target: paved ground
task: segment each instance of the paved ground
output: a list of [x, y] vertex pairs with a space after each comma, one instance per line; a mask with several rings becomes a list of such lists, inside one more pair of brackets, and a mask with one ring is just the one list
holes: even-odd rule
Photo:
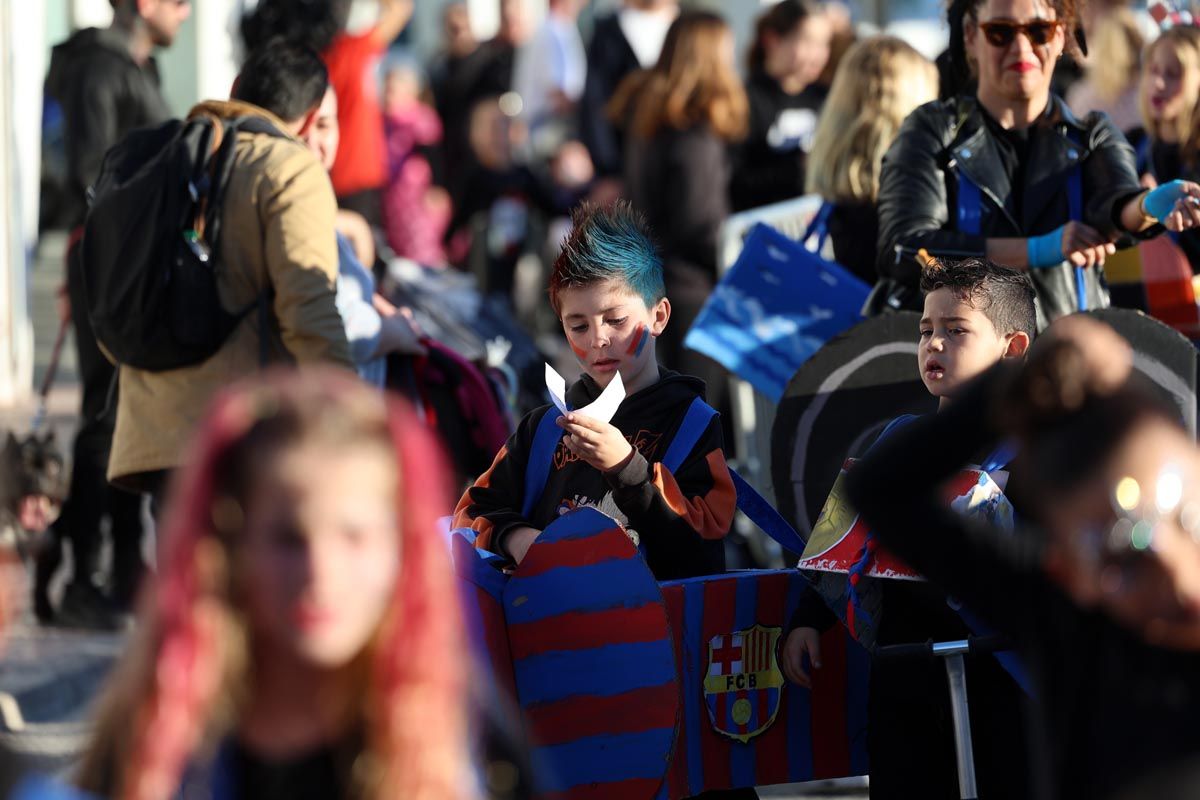
[[[26, 753], [50, 772], [68, 769], [77, 755], [87, 734], [86, 715], [106, 675], [125, 644], [123, 635], [39, 628], [28, 612], [9, 633], [0, 662], [0, 742]], [[61, 274], [63, 237], [53, 236], [44, 238], [32, 279], [36, 356], [35, 387], [45, 373], [58, 326], [53, 293]], [[73, 345], [68, 338], [48, 405], [48, 422], [53, 428], [68, 451], [79, 399]], [[825, 784], [761, 789], [763, 798], [866, 798], [861, 780]], [[0, 429], [27, 430], [36, 406], [28, 403], [15, 408], [0, 408]]]

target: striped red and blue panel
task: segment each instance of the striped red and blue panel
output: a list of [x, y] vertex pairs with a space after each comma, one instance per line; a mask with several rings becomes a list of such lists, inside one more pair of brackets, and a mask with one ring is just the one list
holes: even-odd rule
[[515, 685], [512, 668], [512, 656], [510, 651], [502, 602], [508, 578], [494, 566], [463, 536], [454, 536], [451, 541], [454, 566], [460, 580], [460, 593], [471, 647], [476, 660], [491, 665], [491, 673], [497, 686], [509, 696], [515, 698]]
[[611, 518], [587, 507], [567, 514], [544, 530], [504, 589], [503, 599], [518, 702], [526, 713], [537, 762], [546, 771], [540, 778], [546, 797], [572, 799], [620, 797], [624, 800], [654, 800], [663, 785], [676, 730], [679, 701], [676, 659], [661, 590], [631, 542]]
[[[823, 668], [815, 672], [813, 692], [785, 683], [782, 688], [745, 693], [751, 704], [751, 719], [741, 727], [729, 717], [733, 701], [706, 700], [703, 686], [709, 667], [709, 642], [715, 638], [753, 629], [757, 625], [785, 630], [806, 581], [796, 570], [736, 572], [721, 576], [664, 583], [662, 589], [676, 640], [684, 716], [668, 778], [669, 798], [682, 798], [713, 790], [796, 782], [824, 778], [866, 774], [866, 705], [869, 656], [838, 626], [823, 638]], [[776, 717], [767, 729], [744, 743], [716, 732], [707, 703], [712, 701], [714, 717], [727, 720], [728, 730], [755, 730], [778, 701]], [[743, 656], [747, 670], [762, 664], [762, 637], [751, 633], [743, 637]]]

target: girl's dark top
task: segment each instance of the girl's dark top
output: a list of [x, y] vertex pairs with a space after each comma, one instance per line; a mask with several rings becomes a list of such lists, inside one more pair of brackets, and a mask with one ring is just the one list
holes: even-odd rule
[[345, 787], [349, 784], [351, 763], [344, 763], [346, 754], [332, 746], [325, 746], [296, 757], [283, 760], [266, 760], [235, 741], [230, 747], [230, 769], [236, 788], [236, 797], [260, 800], [335, 800], [346, 797]]
[[828, 221], [828, 229], [833, 248], [835, 261], [846, 268], [870, 286], [874, 285], [878, 277], [876, 266], [876, 247], [878, 232], [878, 219], [876, 206], [872, 203], [836, 203]]
[[1009, 536], [955, 514], [941, 500], [938, 487], [975, 453], [995, 445], [1001, 434], [988, 424], [987, 400], [1013, 367], [1003, 364], [993, 369], [951, 409], [915, 422], [878, 444], [849, 476], [850, 500], [869, 522], [882, 544], [963, 602], [995, 628], [1014, 637], [1035, 688], [1029, 746], [1035, 781], [1033, 798], [1110, 798], [1136, 779], [1176, 764], [1200, 752], [1200, 655], [1153, 647], [1100, 612], [1078, 608], [1042, 571], [1042, 536], [1026, 527]]
[[738, 211], [795, 198], [805, 194], [805, 164], [819, 116], [827, 95], [827, 88], [814, 84], [797, 94], [788, 94], [774, 78], [759, 71], [746, 84], [750, 115], [748, 137], [736, 148], [734, 176], [730, 191], [733, 208]]
[[719, 229], [729, 214], [728, 194], [730, 167], [726, 143], [706, 124], [699, 124], [685, 130], [663, 127], [649, 140], [630, 133], [626, 142], [625, 180], [632, 204], [647, 215], [651, 229], [657, 233], [662, 248], [670, 293], [672, 276], [694, 272], [700, 278], [716, 279]]

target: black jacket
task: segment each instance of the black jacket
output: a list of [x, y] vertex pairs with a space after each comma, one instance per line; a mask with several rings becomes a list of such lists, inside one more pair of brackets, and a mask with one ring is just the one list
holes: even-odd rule
[[86, 210], [86, 190], [98, 176], [103, 157], [107, 150], [132, 130], [155, 125], [171, 117], [171, 113], [161, 93], [157, 67], [153, 58], [139, 66], [131, 57], [127, 42], [120, 32], [109, 29], [88, 28], [77, 32], [66, 41], [53, 48], [45, 89], [62, 107], [66, 142], [69, 201], [72, 205], [71, 222], [82, 223]]
[[[644, 548], [647, 563], [658, 581], [718, 573], [724, 570], [723, 537], [728, 533], [737, 499], [724, 457], [720, 419], [715, 418], [674, 474], [661, 463], [693, 399], [704, 394], [704, 384], [695, 378], [664, 370], [658, 382], [625, 398], [612, 421], [636, 449], [630, 463], [615, 473], [602, 473], [573, 455], [560, 439], [545, 489], [527, 519], [519, 506], [524, 493], [525, 473], [536, 429], [546, 413], [559, 414], [553, 405], [528, 413], [490, 468], [463, 496], [455, 513], [454, 527], [469, 527], [479, 531], [478, 546], [503, 551], [503, 536], [514, 527], [526, 526], [541, 530], [567, 511], [584, 506], [594, 506], [636, 532]], [[595, 400], [602, 390], [586, 375], [569, 388], [567, 399], [577, 409]]]
[[607, 115], [607, 105], [624, 77], [642, 68], [640, 62], [621, 29], [617, 14], [612, 14], [597, 19], [587, 53], [587, 69], [584, 92], [579, 105], [579, 127], [582, 140], [588, 149], [598, 174], [602, 176], [620, 176], [622, 167], [623, 136]]
[[[1128, 234], [1119, 225], [1120, 209], [1140, 191], [1133, 150], [1120, 132], [1102, 112], [1077, 119], [1059, 97], [1052, 95], [1045, 114], [1030, 128], [1025, 159], [1006, 164], [1006, 146], [973, 97], [959, 97], [925, 104], [910, 115], [884, 158], [879, 197], [879, 272], [915, 289], [920, 281], [915, 252], [923, 247], [933, 256], [959, 258], [984, 255], [988, 237], [1028, 237], [1048, 233], [1069, 221], [1068, 176], [1075, 162], [1082, 160], [1083, 205], [1082, 222], [1113, 238]], [[1039, 329], [1053, 318], [1076, 310], [1074, 271], [1065, 261], [1062, 266], [1030, 271], [1039, 295]], [[980, 235], [972, 235], [957, 230], [958, 171], [967, 175], [983, 194]], [[1087, 274], [1088, 307], [1108, 305], [1108, 295], [1099, 269]], [[1157, 225], [1141, 235], [1152, 237], [1163, 230]]]
[[749, 130], [746, 138], [735, 150], [735, 167], [731, 188], [731, 199], [734, 210], [738, 211], [797, 198], [805, 193], [805, 172], [807, 155], [827, 93], [824, 87], [814, 85], [795, 95], [784, 92], [778, 81], [760, 72], [752, 76], [745, 85], [749, 104]]
[[663, 128], [650, 140], [630, 135], [626, 146], [625, 173], [627, 192], [634, 206], [646, 214], [651, 227], [658, 235], [666, 264], [668, 281], [681, 271], [696, 272], [699, 279], [709, 279], [709, 289], [717, 274], [718, 231], [730, 213], [728, 197], [730, 166], [727, 145], [706, 123], [683, 130]]
[[[1002, 435], [989, 425], [988, 400], [1011, 365], [999, 365], [951, 408], [913, 423], [879, 443], [848, 477], [850, 498], [884, 546], [966, 604], [995, 629], [1010, 635], [1016, 642], [1034, 685], [1034, 719], [1028, 744], [1037, 779], [1033, 797], [1063, 800], [1109, 798], [1139, 777], [1195, 758], [1200, 751], [1200, 655], [1154, 647], [1101, 612], [1078, 608], [1043, 572], [1043, 533], [1020, 528], [1013, 534], [1001, 534], [982, 524], [965, 519], [947, 508], [938, 488], [974, 453], [996, 445]], [[1162, 797], [1195, 797], [1194, 785], [1191, 791], [1158, 795]]]

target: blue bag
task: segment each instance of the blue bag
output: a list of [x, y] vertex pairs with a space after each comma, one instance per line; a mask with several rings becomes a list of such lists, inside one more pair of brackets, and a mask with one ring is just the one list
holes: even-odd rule
[[[839, 265], [827, 260], [766, 225], [758, 224], [750, 230], [739, 258], [719, 282], [686, 337], [685, 346], [709, 356], [775, 402], [779, 400], [797, 369], [830, 339], [859, 322], [870, 287]], [[815, 233], [823, 240], [822, 228], [829, 211], [824, 206], [802, 241], [806, 241]]]

